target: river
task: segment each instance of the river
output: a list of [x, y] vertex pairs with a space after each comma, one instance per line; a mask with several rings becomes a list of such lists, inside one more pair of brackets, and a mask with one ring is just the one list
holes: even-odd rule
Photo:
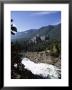
[[[32, 74], [41, 76], [45, 78], [56, 79], [62, 78], [61, 77], [61, 70], [57, 67], [53, 65], [44, 63], [36, 63], [27, 58], [22, 58], [22, 61], [21, 62], [24, 66], [24, 68], [32, 72]], [[16, 67], [17, 67], [17, 63], [16, 65], [13, 66]]]

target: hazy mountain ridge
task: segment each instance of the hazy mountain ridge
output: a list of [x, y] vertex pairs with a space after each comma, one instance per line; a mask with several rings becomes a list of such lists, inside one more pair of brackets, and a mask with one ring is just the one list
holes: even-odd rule
[[38, 35], [41, 36], [47, 36], [48, 35], [52, 41], [52, 39], [55, 39], [60, 40], [61, 38], [61, 24], [56, 24], [58, 25], [50, 25], [42, 27], [38, 29], [31, 29], [26, 31], [20, 32], [15, 33], [17, 34], [10, 36], [12, 37], [12, 41], [17, 40], [17, 41], [24, 40], [29, 40]]

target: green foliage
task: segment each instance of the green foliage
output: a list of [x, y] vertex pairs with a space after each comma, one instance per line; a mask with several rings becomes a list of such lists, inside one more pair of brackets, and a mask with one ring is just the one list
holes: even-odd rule
[[36, 36], [36, 42], [39, 43], [41, 42], [41, 40], [40, 36]]
[[50, 49], [51, 51], [51, 55], [57, 57], [60, 55], [61, 51], [61, 43], [58, 41], [54, 40], [51, 45]]

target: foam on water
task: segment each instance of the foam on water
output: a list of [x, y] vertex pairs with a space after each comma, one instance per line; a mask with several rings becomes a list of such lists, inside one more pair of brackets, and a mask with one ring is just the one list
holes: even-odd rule
[[21, 63], [25, 66], [24, 68], [31, 71], [33, 74], [40, 75], [44, 77], [50, 77], [52, 79], [58, 79], [60, 74], [60, 69], [57, 67], [53, 65], [42, 63], [35, 63], [29, 59], [27, 58], [23, 58]]

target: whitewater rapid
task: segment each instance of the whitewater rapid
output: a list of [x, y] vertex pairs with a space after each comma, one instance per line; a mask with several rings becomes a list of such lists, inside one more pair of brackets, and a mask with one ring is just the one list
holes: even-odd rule
[[29, 59], [27, 58], [23, 58], [21, 63], [25, 66], [24, 68], [30, 71], [35, 75], [39, 75], [46, 78], [49, 77], [52, 79], [58, 79], [60, 75], [60, 71], [61, 72], [59, 68], [53, 65], [48, 64], [44, 63], [35, 63]]

